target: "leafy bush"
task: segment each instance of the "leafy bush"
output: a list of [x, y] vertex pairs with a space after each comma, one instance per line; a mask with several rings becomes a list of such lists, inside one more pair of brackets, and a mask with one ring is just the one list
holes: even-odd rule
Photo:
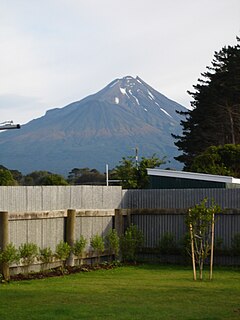
[[76, 240], [73, 247], [73, 251], [74, 255], [78, 257], [79, 260], [82, 256], [87, 243], [87, 239], [86, 239], [81, 235], [79, 239], [80, 240]]
[[68, 258], [71, 251], [71, 248], [69, 244], [63, 241], [59, 241], [61, 242], [58, 245], [57, 243], [56, 250], [56, 257], [62, 261], [66, 261], [67, 257]]
[[28, 266], [33, 263], [35, 259], [38, 255], [38, 248], [36, 244], [32, 243], [25, 243], [20, 245], [19, 250], [20, 259], [22, 260], [23, 264]]
[[50, 247], [45, 247], [47, 248], [39, 248], [39, 255], [38, 259], [43, 263], [41, 267], [43, 272], [46, 268], [47, 269], [49, 263], [51, 263], [53, 261], [54, 255]]
[[240, 233], [237, 233], [233, 236], [231, 244], [232, 253], [235, 255], [240, 255]]
[[13, 263], [18, 263], [20, 258], [19, 255], [18, 251], [15, 246], [11, 243], [9, 243], [4, 250], [1, 251], [0, 256], [0, 262], [3, 263], [7, 264], [9, 266]]
[[45, 264], [47, 264], [51, 262], [52, 262], [54, 254], [53, 253], [50, 247], [48, 247], [41, 249], [39, 247], [39, 260]]
[[71, 247], [67, 242], [61, 241], [60, 242], [56, 247], [56, 257], [61, 260], [62, 264], [61, 267], [62, 273], [66, 265], [66, 261], [69, 256], [71, 252]]
[[164, 234], [160, 240], [159, 243], [158, 247], [160, 251], [160, 254], [174, 254], [178, 253], [178, 248], [176, 242], [172, 233], [167, 233], [169, 232], [165, 233]]
[[138, 229], [136, 225], [132, 225], [127, 228], [127, 229], [124, 234], [120, 239], [120, 245], [122, 256], [123, 261], [136, 261], [136, 257], [137, 253], [142, 247], [144, 241], [143, 232]]
[[97, 261], [99, 264], [100, 259], [100, 255], [104, 250], [104, 241], [102, 237], [99, 235], [97, 234], [93, 236], [90, 241], [91, 246], [96, 253], [97, 255]]
[[225, 251], [226, 253], [226, 248], [224, 251], [223, 244], [223, 239], [221, 237], [217, 237], [214, 242], [214, 254], [216, 255], [220, 255], [224, 253]]
[[120, 244], [120, 239], [115, 229], [111, 229], [107, 235], [106, 238], [106, 244], [107, 248], [115, 255], [116, 258], [119, 254]]
[[29, 269], [28, 271], [29, 266], [33, 263], [35, 259], [38, 255], [38, 248], [36, 244], [32, 243], [23, 243], [25, 244], [21, 244], [19, 248], [19, 255], [22, 262], [27, 268], [26, 269], [26, 273], [28, 273]]

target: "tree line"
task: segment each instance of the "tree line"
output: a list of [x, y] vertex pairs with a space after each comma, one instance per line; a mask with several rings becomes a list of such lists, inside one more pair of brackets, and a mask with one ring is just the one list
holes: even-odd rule
[[[25, 186], [48, 185], [106, 185], [106, 173], [100, 173], [97, 169], [83, 168], [73, 168], [69, 173], [67, 179], [61, 175], [47, 171], [34, 171], [24, 176], [19, 170], [11, 170], [1, 165], [0, 166], [0, 186], [18, 186], [16, 185]], [[140, 188], [146, 188], [148, 185], [148, 181], [147, 168], [154, 168], [159, 166], [164, 163], [164, 160], [159, 159], [155, 154], [150, 157], [142, 157], [138, 162], [133, 156], [123, 157], [117, 166], [109, 171], [109, 180], [117, 181], [123, 188], [133, 189]]]

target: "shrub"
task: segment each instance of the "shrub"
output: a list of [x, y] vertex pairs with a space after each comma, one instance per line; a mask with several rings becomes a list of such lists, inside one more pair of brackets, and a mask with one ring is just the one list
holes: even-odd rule
[[93, 236], [90, 241], [91, 246], [96, 253], [97, 255], [97, 261], [99, 264], [100, 258], [100, 254], [103, 253], [104, 249], [104, 241], [102, 237], [99, 235], [97, 234]]
[[63, 262], [65, 262], [69, 256], [70, 252], [71, 252], [71, 248], [69, 244], [63, 241], [59, 241], [61, 242], [58, 244], [57, 243], [56, 250], [56, 257], [62, 261]]
[[221, 237], [217, 237], [215, 240], [214, 245], [214, 253], [217, 255], [219, 255], [223, 253], [224, 252], [223, 245], [223, 239]]
[[32, 243], [23, 243], [25, 244], [21, 244], [19, 248], [19, 252], [20, 258], [22, 262], [27, 268], [26, 272], [28, 273], [28, 269], [30, 265], [31, 264], [33, 263], [35, 259], [38, 255], [38, 248], [36, 244]]
[[233, 236], [231, 244], [232, 253], [235, 255], [240, 255], [240, 233], [237, 233]]
[[158, 247], [160, 251], [160, 254], [177, 254], [178, 252], [178, 250], [176, 242], [172, 233], [167, 233], [169, 232], [165, 233], [164, 234], [160, 240], [159, 243]]
[[137, 253], [142, 247], [144, 241], [143, 232], [138, 229], [136, 225], [132, 225], [127, 228], [127, 229], [124, 234], [120, 239], [120, 245], [122, 256], [123, 261], [136, 261], [136, 257]]
[[24, 265], [29, 265], [34, 262], [35, 259], [38, 255], [38, 248], [36, 244], [32, 243], [25, 243], [20, 245], [19, 250], [20, 257]]
[[111, 229], [107, 235], [106, 238], [106, 245], [107, 247], [110, 251], [112, 253], [117, 257], [119, 254], [120, 244], [120, 240], [118, 235], [115, 229]]
[[75, 256], [77, 256], [79, 260], [80, 260], [82, 256], [85, 249], [87, 243], [87, 239], [86, 239], [81, 235], [79, 239], [75, 241], [73, 248], [73, 252]]
[[3, 274], [2, 276], [4, 280], [8, 281], [10, 278], [9, 266], [13, 263], [18, 263], [19, 261], [19, 256], [18, 251], [12, 243], [9, 243], [6, 247], [5, 249], [0, 252], [0, 263], [4, 264], [3, 265], [2, 268]]
[[43, 267], [46, 266], [53, 261], [54, 254], [53, 253], [50, 247], [48, 247], [41, 249], [40, 247], [39, 250], [39, 260], [43, 263]]
[[0, 256], [0, 262], [3, 263], [4, 263], [9, 266], [13, 263], [18, 263], [20, 258], [19, 255], [18, 251], [15, 246], [11, 243], [9, 243], [4, 250], [1, 251]]

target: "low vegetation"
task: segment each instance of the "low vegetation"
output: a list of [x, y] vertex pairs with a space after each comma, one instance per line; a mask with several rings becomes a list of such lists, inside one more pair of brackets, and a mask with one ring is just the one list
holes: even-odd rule
[[130, 225], [126, 230], [124, 234], [120, 239], [120, 244], [122, 256], [122, 260], [125, 261], [129, 261], [136, 262], [137, 258], [137, 254], [141, 249], [143, 245], [144, 239], [143, 233], [138, 229], [136, 225]]
[[100, 257], [102, 253], [103, 253], [105, 248], [104, 243], [104, 238], [97, 234], [95, 235], [90, 239], [90, 243], [93, 250], [97, 255], [97, 263], [101, 262], [100, 261]]

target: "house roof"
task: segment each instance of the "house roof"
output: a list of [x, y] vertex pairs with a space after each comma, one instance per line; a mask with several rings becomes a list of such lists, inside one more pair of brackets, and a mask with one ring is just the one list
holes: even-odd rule
[[147, 169], [147, 171], [148, 175], [153, 176], [158, 176], [185, 179], [197, 180], [208, 181], [225, 183], [234, 184], [240, 184], [240, 179], [234, 178], [230, 176], [226, 176], [207, 174], [190, 172], [180, 171], [167, 170], [159, 169]]

